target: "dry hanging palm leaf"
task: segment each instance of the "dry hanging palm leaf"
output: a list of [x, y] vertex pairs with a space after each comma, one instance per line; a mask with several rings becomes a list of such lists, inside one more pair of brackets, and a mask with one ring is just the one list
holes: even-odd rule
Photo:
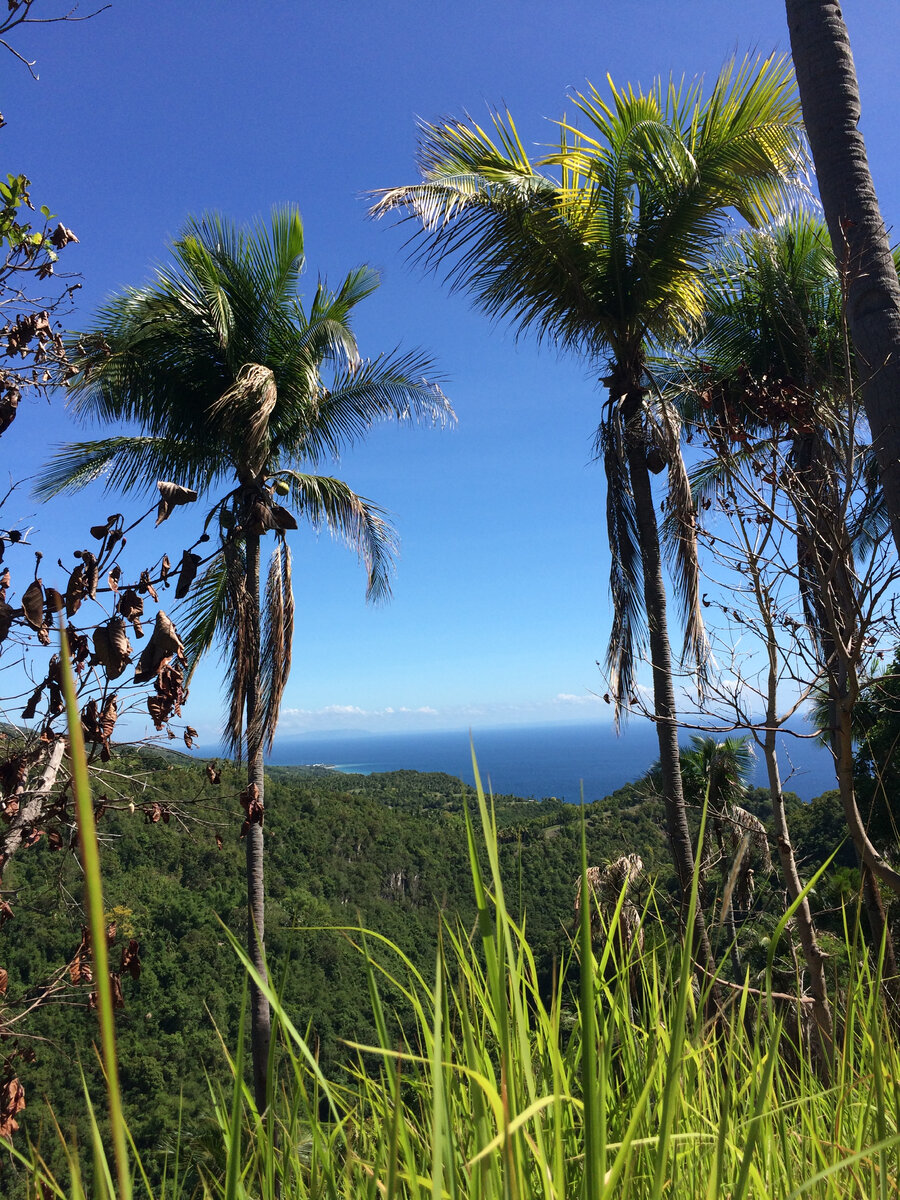
[[183, 645], [174, 624], [161, 609], [157, 614], [153, 633], [142, 653], [134, 677], [134, 683], [146, 682], [155, 678], [164, 659], [183, 655]]
[[[643, 931], [640, 924], [640, 914], [628, 893], [643, 870], [643, 860], [636, 854], [627, 854], [620, 857], [603, 868], [593, 867], [588, 869], [587, 880], [591, 895], [595, 897], [597, 903], [591, 912], [591, 927], [592, 939], [596, 942], [602, 941], [607, 935], [607, 927], [614, 914], [623, 890], [625, 895], [619, 914], [617, 931], [620, 941], [620, 950], [626, 954], [635, 943], [640, 951], [643, 947]], [[579, 877], [575, 900], [576, 919], [580, 914], [582, 894], [582, 882]]]
[[704, 624], [699, 590], [700, 580], [697, 545], [697, 522], [691, 485], [680, 447], [681, 428], [676, 415], [667, 404], [661, 404], [654, 412], [653, 433], [659, 445], [662, 458], [668, 466], [668, 512], [664, 526], [668, 535], [664, 542], [672, 570], [682, 610], [685, 633], [682, 660], [692, 662], [700, 686], [705, 684], [710, 651]]
[[277, 388], [273, 371], [259, 364], [247, 363], [242, 366], [234, 382], [210, 407], [210, 414], [222, 416], [241, 436], [244, 457], [241, 465], [251, 479], [262, 471], [268, 455], [268, 423], [277, 399]]
[[157, 486], [160, 496], [157, 512], [156, 527], [166, 520], [174, 507], [197, 501], [197, 491], [168, 481], [158, 481]]
[[271, 514], [274, 525], [279, 533], [283, 533], [289, 530], [296, 530], [298, 526], [297, 522], [292, 513], [285, 508], [274, 503], [271, 508]]
[[175, 600], [183, 599], [187, 594], [196, 576], [199, 566], [202, 561], [202, 557], [186, 549], [183, 553], [180, 565], [178, 578], [176, 583]]
[[132, 660], [132, 647], [127, 636], [124, 620], [119, 616], [113, 616], [105, 626], [98, 626], [93, 635], [94, 654], [93, 661], [105, 667], [109, 681], [118, 678]]
[[294, 617], [294, 604], [291, 577], [291, 556], [287, 544], [281, 540], [272, 554], [266, 584], [260, 662], [260, 680], [259, 697], [253, 726], [248, 728], [248, 736], [251, 744], [266, 744], [271, 747], [277, 725], [281, 701], [290, 675]]

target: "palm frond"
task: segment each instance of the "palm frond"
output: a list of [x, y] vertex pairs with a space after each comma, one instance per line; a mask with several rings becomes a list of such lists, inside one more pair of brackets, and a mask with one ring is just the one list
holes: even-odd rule
[[642, 567], [633, 498], [628, 481], [625, 432], [620, 412], [618, 406], [598, 431], [598, 452], [603, 461], [607, 484], [607, 523], [611, 558], [610, 575], [610, 591], [613, 607], [613, 619], [606, 659], [617, 729], [623, 711], [630, 701], [634, 682], [635, 665], [646, 644], [646, 626], [642, 595]]
[[192, 589], [182, 611], [179, 622], [182, 632], [189, 677], [193, 674], [200, 660], [214, 644], [219, 643], [225, 669], [223, 688], [229, 706], [223, 732], [227, 751], [240, 759], [243, 748], [243, 730], [250, 658], [248, 652], [252, 638], [248, 617], [249, 607], [246, 585], [246, 561], [242, 544], [230, 538], [224, 542]]
[[682, 660], [691, 663], [701, 686], [705, 681], [710, 652], [702, 615], [695, 504], [691, 483], [680, 449], [680, 425], [675, 411], [663, 401], [655, 407], [655, 418], [650, 426], [660, 445], [667, 465], [668, 483], [666, 499], [666, 517], [663, 524], [663, 541], [682, 611], [682, 620], [685, 633]]
[[148, 492], [154, 488], [158, 479], [167, 478], [202, 492], [225, 474], [225, 464], [212, 462], [197, 464], [194, 448], [176, 439], [161, 437], [121, 436], [94, 441], [74, 443], [58, 449], [38, 475], [34, 487], [35, 495], [42, 500], [79, 489], [91, 483], [102, 482], [107, 491]]
[[292, 505], [297, 512], [315, 526], [323, 526], [357, 552], [367, 570], [366, 599], [377, 603], [390, 597], [390, 583], [397, 546], [396, 535], [379, 508], [354, 492], [342, 481], [335, 478], [284, 470], [281, 475], [290, 484]]

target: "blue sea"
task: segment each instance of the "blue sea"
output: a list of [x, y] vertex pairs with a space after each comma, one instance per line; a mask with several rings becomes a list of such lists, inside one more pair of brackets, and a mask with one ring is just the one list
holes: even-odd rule
[[[602, 798], [644, 773], [658, 758], [656, 732], [650, 723], [633, 723], [618, 737], [611, 726], [563, 724], [476, 729], [472, 735], [480, 772], [495, 793], [539, 798], [554, 796], [577, 803], [583, 790], [586, 802]], [[446, 773], [474, 783], [468, 730], [454, 731], [383, 734], [312, 734], [277, 737], [269, 761], [281, 765], [324, 764], [343, 772], [370, 773], [407, 769]], [[810, 740], [782, 735], [781, 764], [784, 789], [795, 792], [806, 801], [835, 786], [831, 755]], [[758, 756], [753, 783], [767, 787], [764, 762]]]

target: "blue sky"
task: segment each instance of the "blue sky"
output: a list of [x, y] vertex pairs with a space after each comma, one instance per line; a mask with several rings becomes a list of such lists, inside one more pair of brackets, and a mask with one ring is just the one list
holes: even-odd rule
[[[215, 207], [240, 222], [292, 200], [304, 213], [310, 288], [320, 273], [334, 280], [362, 261], [381, 269], [383, 286], [359, 311], [358, 334], [363, 354], [416, 345], [432, 353], [460, 419], [452, 432], [385, 427], [340, 461], [339, 474], [390, 512], [403, 540], [392, 604], [376, 609], [365, 606], [363, 571], [346, 548], [304, 530], [294, 540], [298, 629], [281, 730], [445, 728], [550, 720], [609, 720], [595, 660], [603, 656], [609, 625], [603, 479], [589, 459], [602, 395], [585, 365], [515, 340], [404, 260], [402, 231], [366, 219], [366, 191], [412, 180], [417, 118], [486, 113], [487, 104], [508, 105], [527, 145], [548, 141], [572, 91], [605, 79], [648, 83], [657, 74], [714, 75], [729, 55], [789, 49], [783, 7], [777, 0], [694, 2], [453, 3], [274, 0], [257, 5], [221, 0], [116, 1], [108, 11], [80, 25], [52, 25], [19, 34], [14, 45], [37, 63], [38, 83], [7, 55], [2, 61], [3, 169], [28, 174], [36, 201], [48, 203], [81, 240], [67, 251], [67, 266], [84, 274], [75, 327], [111, 292], [144, 281], [187, 215]], [[871, 0], [846, 7], [863, 97], [863, 125], [883, 212], [890, 227], [900, 210], [900, 178], [895, 105], [900, 12], [895, 0]], [[31, 519], [50, 560], [81, 543], [84, 528], [122, 505], [95, 491], [39, 509], [20, 491], [6, 519]], [[58, 398], [51, 406], [28, 404], [0, 443], [3, 469], [19, 476], [36, 468], [50, 445], [77, 436]], [[207, 740], [220, 725], [217, 666], [213, 660], [196, 677], [188, 717]], [[149, 559], [166, 547], [174, 560], [190, 527], [186, 517], [157, 531]]]

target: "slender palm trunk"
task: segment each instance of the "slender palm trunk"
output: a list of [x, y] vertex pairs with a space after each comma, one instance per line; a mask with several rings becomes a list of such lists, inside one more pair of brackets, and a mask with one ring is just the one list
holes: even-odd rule
[[900, 389], [900, 285], [893, 262], [890, 243], [878, 205], [859, 122], [861, 110], [858, 85], [846, 26], [837, 0], [786, 0], [787, 19], [804, 121], [810, 141], [821, 199], [835, 256], [844, 277], [847, 321], [860, 368], [863, 395], [895, 542], [900, 550], [900, 422], [897, 418]]
[[[648, 625], [653, 684], [655, 719], [658, 737], [663, 796], [668, 834], [685, 913], [694, 873], [694, 857], [682, 787], [678, 730], [659, 536], [643, 433], [640, 424], [641, 392], [636, 388], [626, 402], [626, 452], [642, 562], [644, 599]], [[708, 985], [716, 969], [702, 909], [698, 906], [695, 920], [693, 953], [701, 974], [706, 976], [702, 985]]]
[[[808, 974], [813, 1000], [813, 1018], [816, 1030], [815, 1052], [825, 1074], [829, 1075], [833, 1056], [833, 1020], [829, 1001], [824, 967], [826, 956], [819, 945], [808, 900], [805, 896], [797, 906], [794, 918]], [[789, 900], [793, 903], [797, 901], [803, 890], [790, 837], [776, 748], [776, 726], [774, 714], [768, 718], [764, 741], [764, 750], [780, 865]], [[774, 708], [775, 686], [770, 686], [770, 711]]]
[[[248, 533], [246, 541], [246, 577], [249, 627], [248, 652], [251, 660], [247, 665], [248, 680], [246, 700], [248, 787], [257, 786], [260, 805], [264, 803], [263, 739], [255, 730], [255, 717], [259, 699], [261, 624], [260, 615], [260, 535]], [[248, 954], [255, 968], [263, 980], [267, 980], [264, 945], [265, 924], [264, 907], [264, 850], [262, 825], [252, 822], [246, 833], [246, 870], [248, 917]], [[254, 1095], [258, 1111], [263, 1113], [267, 1102], [267, 1082], [271, 1019], [268, 999], [260, 989], [251, 984], [251, 1046]]]

